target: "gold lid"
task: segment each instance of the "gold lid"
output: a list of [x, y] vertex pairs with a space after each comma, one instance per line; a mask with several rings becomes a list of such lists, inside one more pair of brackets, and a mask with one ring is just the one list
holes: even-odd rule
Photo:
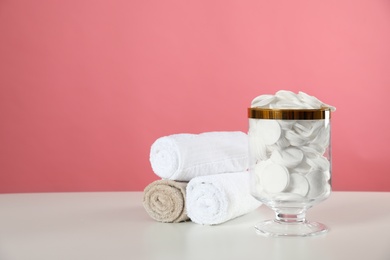
[[271, 119], [294, 120], [311, 120], [330, 119], [331, 111], [330, 107], [325, 107], [318, 109], [275, 109], [255, 107], [250, 107], [252, 108], [248, 108], [248, 118], [261, 119]]

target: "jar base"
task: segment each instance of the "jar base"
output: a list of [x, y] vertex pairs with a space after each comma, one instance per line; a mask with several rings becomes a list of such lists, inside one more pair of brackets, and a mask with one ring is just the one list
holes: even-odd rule
[[283, 222], [276, 220], [269, 220], [261, 222], [255, 225], [256, 233], [269, 237], [300, 237], [315, 236], [325, 234], [329, 231], [329, 228], [323, 224], [316, 222], [311, 222], [307, 221], [290, 223]]

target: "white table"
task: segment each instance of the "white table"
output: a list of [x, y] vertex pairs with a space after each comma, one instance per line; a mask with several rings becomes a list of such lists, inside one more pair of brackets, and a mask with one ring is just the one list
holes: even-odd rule
[[253, 227], [256, 222], [273, 217], [273, 213], [267, 207], [263, 206], [251, 213], [217, 226], [203, 226], [191, 222], [170, 224], [156, 222], [149, 217], [142, 207], [142, 192], [102, 192], [98, 193], [58, 193], [24, 194], [0, 194], [0, 260], [7, 260], [58, 260], [62, 259], [77, 260], [99, 259], [110, 260], [120, 259], [131, 260], [156, 259], [160, 260], [189, 259], [199, 260], [214, 259], [267, 259], [292, 259], [335, 260], [339, 259], [390, 260], [390, 192], [333, 192], [329, 199], [309, 210], [308, 219], [323, 222], [332, 229], [329, 233], [320, 237], [298, 238], [267, 238], [256, 234]]

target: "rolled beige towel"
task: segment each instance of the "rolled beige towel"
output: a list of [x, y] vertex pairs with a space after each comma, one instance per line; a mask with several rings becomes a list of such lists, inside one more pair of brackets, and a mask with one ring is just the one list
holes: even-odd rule
[[186, 212], [185, 205], [185, 198], [187, 182], [181, 182], [170, 180], [158, 180], [149, 184], [144, 190], [143, 205], [148, 214], [154, 219], [161, 222], [168, 222], [168, 223], [185, 221], [189, 219]]

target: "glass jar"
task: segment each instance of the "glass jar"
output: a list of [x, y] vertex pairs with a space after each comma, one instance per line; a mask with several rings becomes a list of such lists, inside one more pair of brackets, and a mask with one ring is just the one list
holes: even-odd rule
[[255, 227], [259, 233], [269, 236], [310, 236], [327, 232], [328, 228], [324, 224], [306, 221], [306, 211], [313, 206], [329, 197], [331, 190], [331, 127], [330, 120], [331, 110], [327, 106], [320, 109], [274, 109], [253, 107], [248, 109], [249, 125], [248, 137], [249, 143], [251, 186], [251, 194], [257, 199], [272, 209], [276, 213], [276, 218], [258, 223]]

